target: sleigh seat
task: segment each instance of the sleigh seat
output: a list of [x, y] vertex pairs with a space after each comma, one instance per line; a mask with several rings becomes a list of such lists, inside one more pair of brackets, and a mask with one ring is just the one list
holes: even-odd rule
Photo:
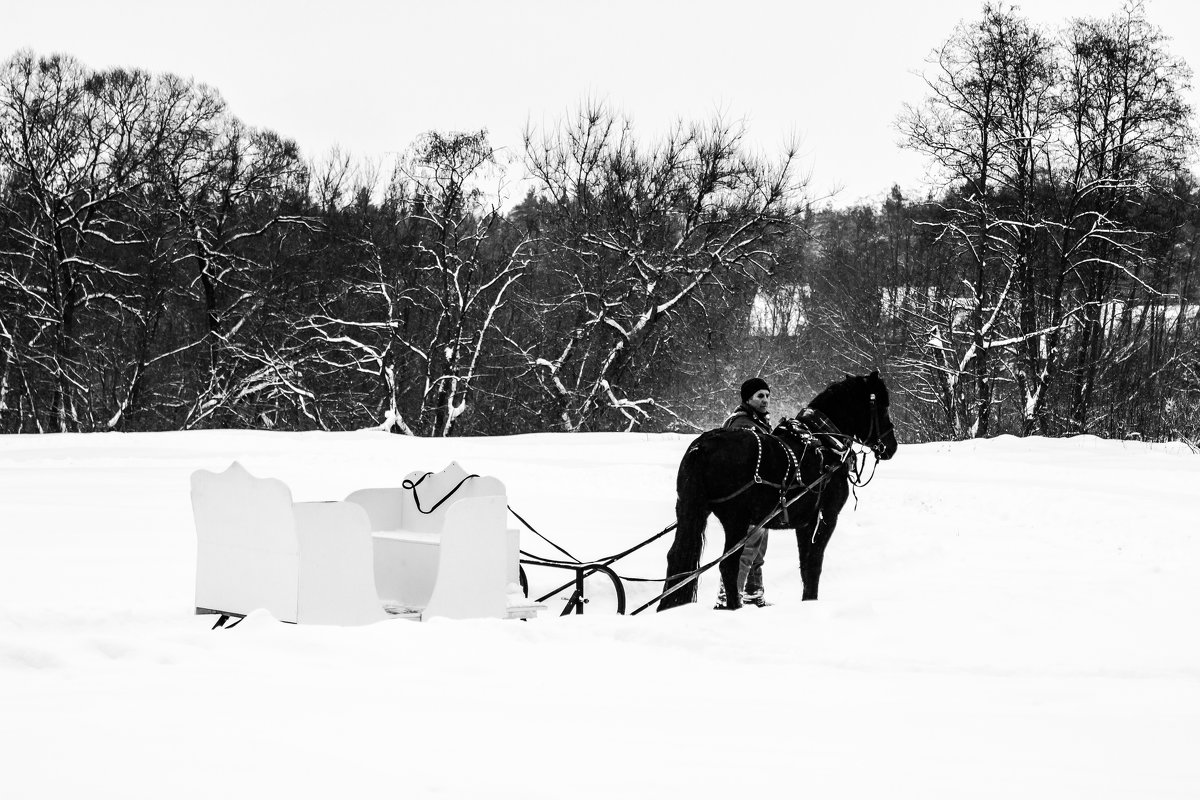
[[527, 601], [520, 589], [519, 530], [507, 527], [507, 499], [504, 485], [496, 478], [469, 474], [453, 461], [439, 473], [411, 472], [398, 488], [361, 489], [348, 495], [345, 501], [363, 508], [369, 520], [373, 539], [375, 580], [378, 591], [390, 611], [397, 614], [459, 618], [475, 617], [532, 618], [543, 606]]
[[191, 477], [191, 498], [197, 537], [195, 604], [197, 614], [219, 614], [218, 626], [262, 608], [285, 622], [347, 625], [366, 624], [388, 618], [374, 586], [373, 547], [368, 517], [361, 507], [347, 502], [293, 502], [290, 489], [280, 480], [256, 477], [235, 461], [222, 473], [197, 470]]

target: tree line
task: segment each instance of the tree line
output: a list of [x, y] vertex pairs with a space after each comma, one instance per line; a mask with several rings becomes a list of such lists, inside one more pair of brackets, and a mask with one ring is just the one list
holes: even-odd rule
[[[1030, 433], [1191, 438], [1200, 433], [1200, 330], [1195, 312], [1198, 186], [1185, 165], [1193, 140], [1191, 109], [1182, 101], [1191, 75], [1136, 4], [1108, 18], [1073, 21], [1057, 34], [1039, 30], [1011, 9], [988, 5], [977, 20], [962, 23], [930, 59], [925, 103], [901, 111], [897, 125], [905, 144], [925, 154], [945, 181], [926, 196], [842, 209], [810, 205], [794, 149], [769, 158], [750, 154], [741, 126], [719, 118], [682, 124], [652, 143], [604, 105], [586, 104], [554, 127], [527, 131], [517, 163], [502, 158], [483, 131], [425, 133], [387, 174], [338, 152], [307, 161], [288, 138], [241, 124], [212, 88], [173, 76], [123, 69], [91, 70], [70, 57], [18, 53], [0, 68], [0, 432], [39, 432], [249, 427], [338, 430], [371, 427], [434, 436], [556, 430], [699, 430], [718, 422], [744, 376], [766, 376], [789, 412], [843, 372], [880, 368], [893, 390], [893, 417], [909, 440]], [[520, 179], [521, 202], [502, 204], [493, 188]]]

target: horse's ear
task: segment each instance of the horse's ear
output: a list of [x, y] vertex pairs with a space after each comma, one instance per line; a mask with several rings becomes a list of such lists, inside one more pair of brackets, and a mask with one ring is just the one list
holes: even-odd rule
[[876, 369], [871, 372], [869, 377], [871, 378], [878, 379], [879, 377], [879, 371]]

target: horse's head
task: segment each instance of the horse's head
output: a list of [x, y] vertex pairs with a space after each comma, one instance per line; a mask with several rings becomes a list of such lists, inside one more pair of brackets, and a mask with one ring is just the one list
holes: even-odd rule
[[893, 457], [898, 447], [889, 412], [890, 401], [888, 389], [877, 371], [873, 371], [863, 379], [868, 392], [867, 401], [868, 430], [860, 441], [872, 448], [881, 460], [887, 460]]
[[843, 380], [830, 386], [816, 397], [809, 405], [827, 415], [840, 430], [872, 449], [881, 460], [887, 460], [894, 456], [898, 446], [889, 413], [890, 398], [887, 387], [876, 370], [865, 376], [848, 376]]

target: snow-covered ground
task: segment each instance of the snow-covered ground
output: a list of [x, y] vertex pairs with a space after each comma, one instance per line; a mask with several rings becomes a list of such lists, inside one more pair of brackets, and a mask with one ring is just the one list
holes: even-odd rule
[[[1200, 458], [1181, 446], [1100, 441], [1026, 439], [903, 446], [845, 512], [829, 551], [820, 602], [802, 604], [794, 541], [773, 532], [765, 571], [772, 608], [714, 613], [715, 574], [701, 582], [702, 603], [668, 613], [618, 617], [600, 583], [585, 616], [559, 618], [560, 602], [535, 621], [389, 621], [358, 628], [284, 625], [257, 613], [232, 630], [211, 631], [212, 617], [193, 617], [194, 543], [187, 478], [197, 468], [222, 469], [236, 457], [254, 474], [286, 480], [298, 500], [339, 499], [357, 487], [395, 485], [412, 469], [439, 469], [452, 459], [507, 483], [510, 504], [533, 525], [581, 558], [601, 557], [639, 541], [672, 521], [674, 470], [691, 436], [553, 434], [435, 441], [380, 434], [189, 433], [0, 437], [0, 798], [644, 798], [1195, 798], [1200, 796], [1200, 525]], [[620, 566], [626, 575], [662, 576], [667, 539]], [[629, 584], [631, 609], [658, 592], [654, 584]], [[550, 590], [565, 574], [532, 572], [534, 589]], [[524, 549], [556, 555], [529, 533]], [[722, 537], [710, 534], [707, 555], [715, 555]]]

